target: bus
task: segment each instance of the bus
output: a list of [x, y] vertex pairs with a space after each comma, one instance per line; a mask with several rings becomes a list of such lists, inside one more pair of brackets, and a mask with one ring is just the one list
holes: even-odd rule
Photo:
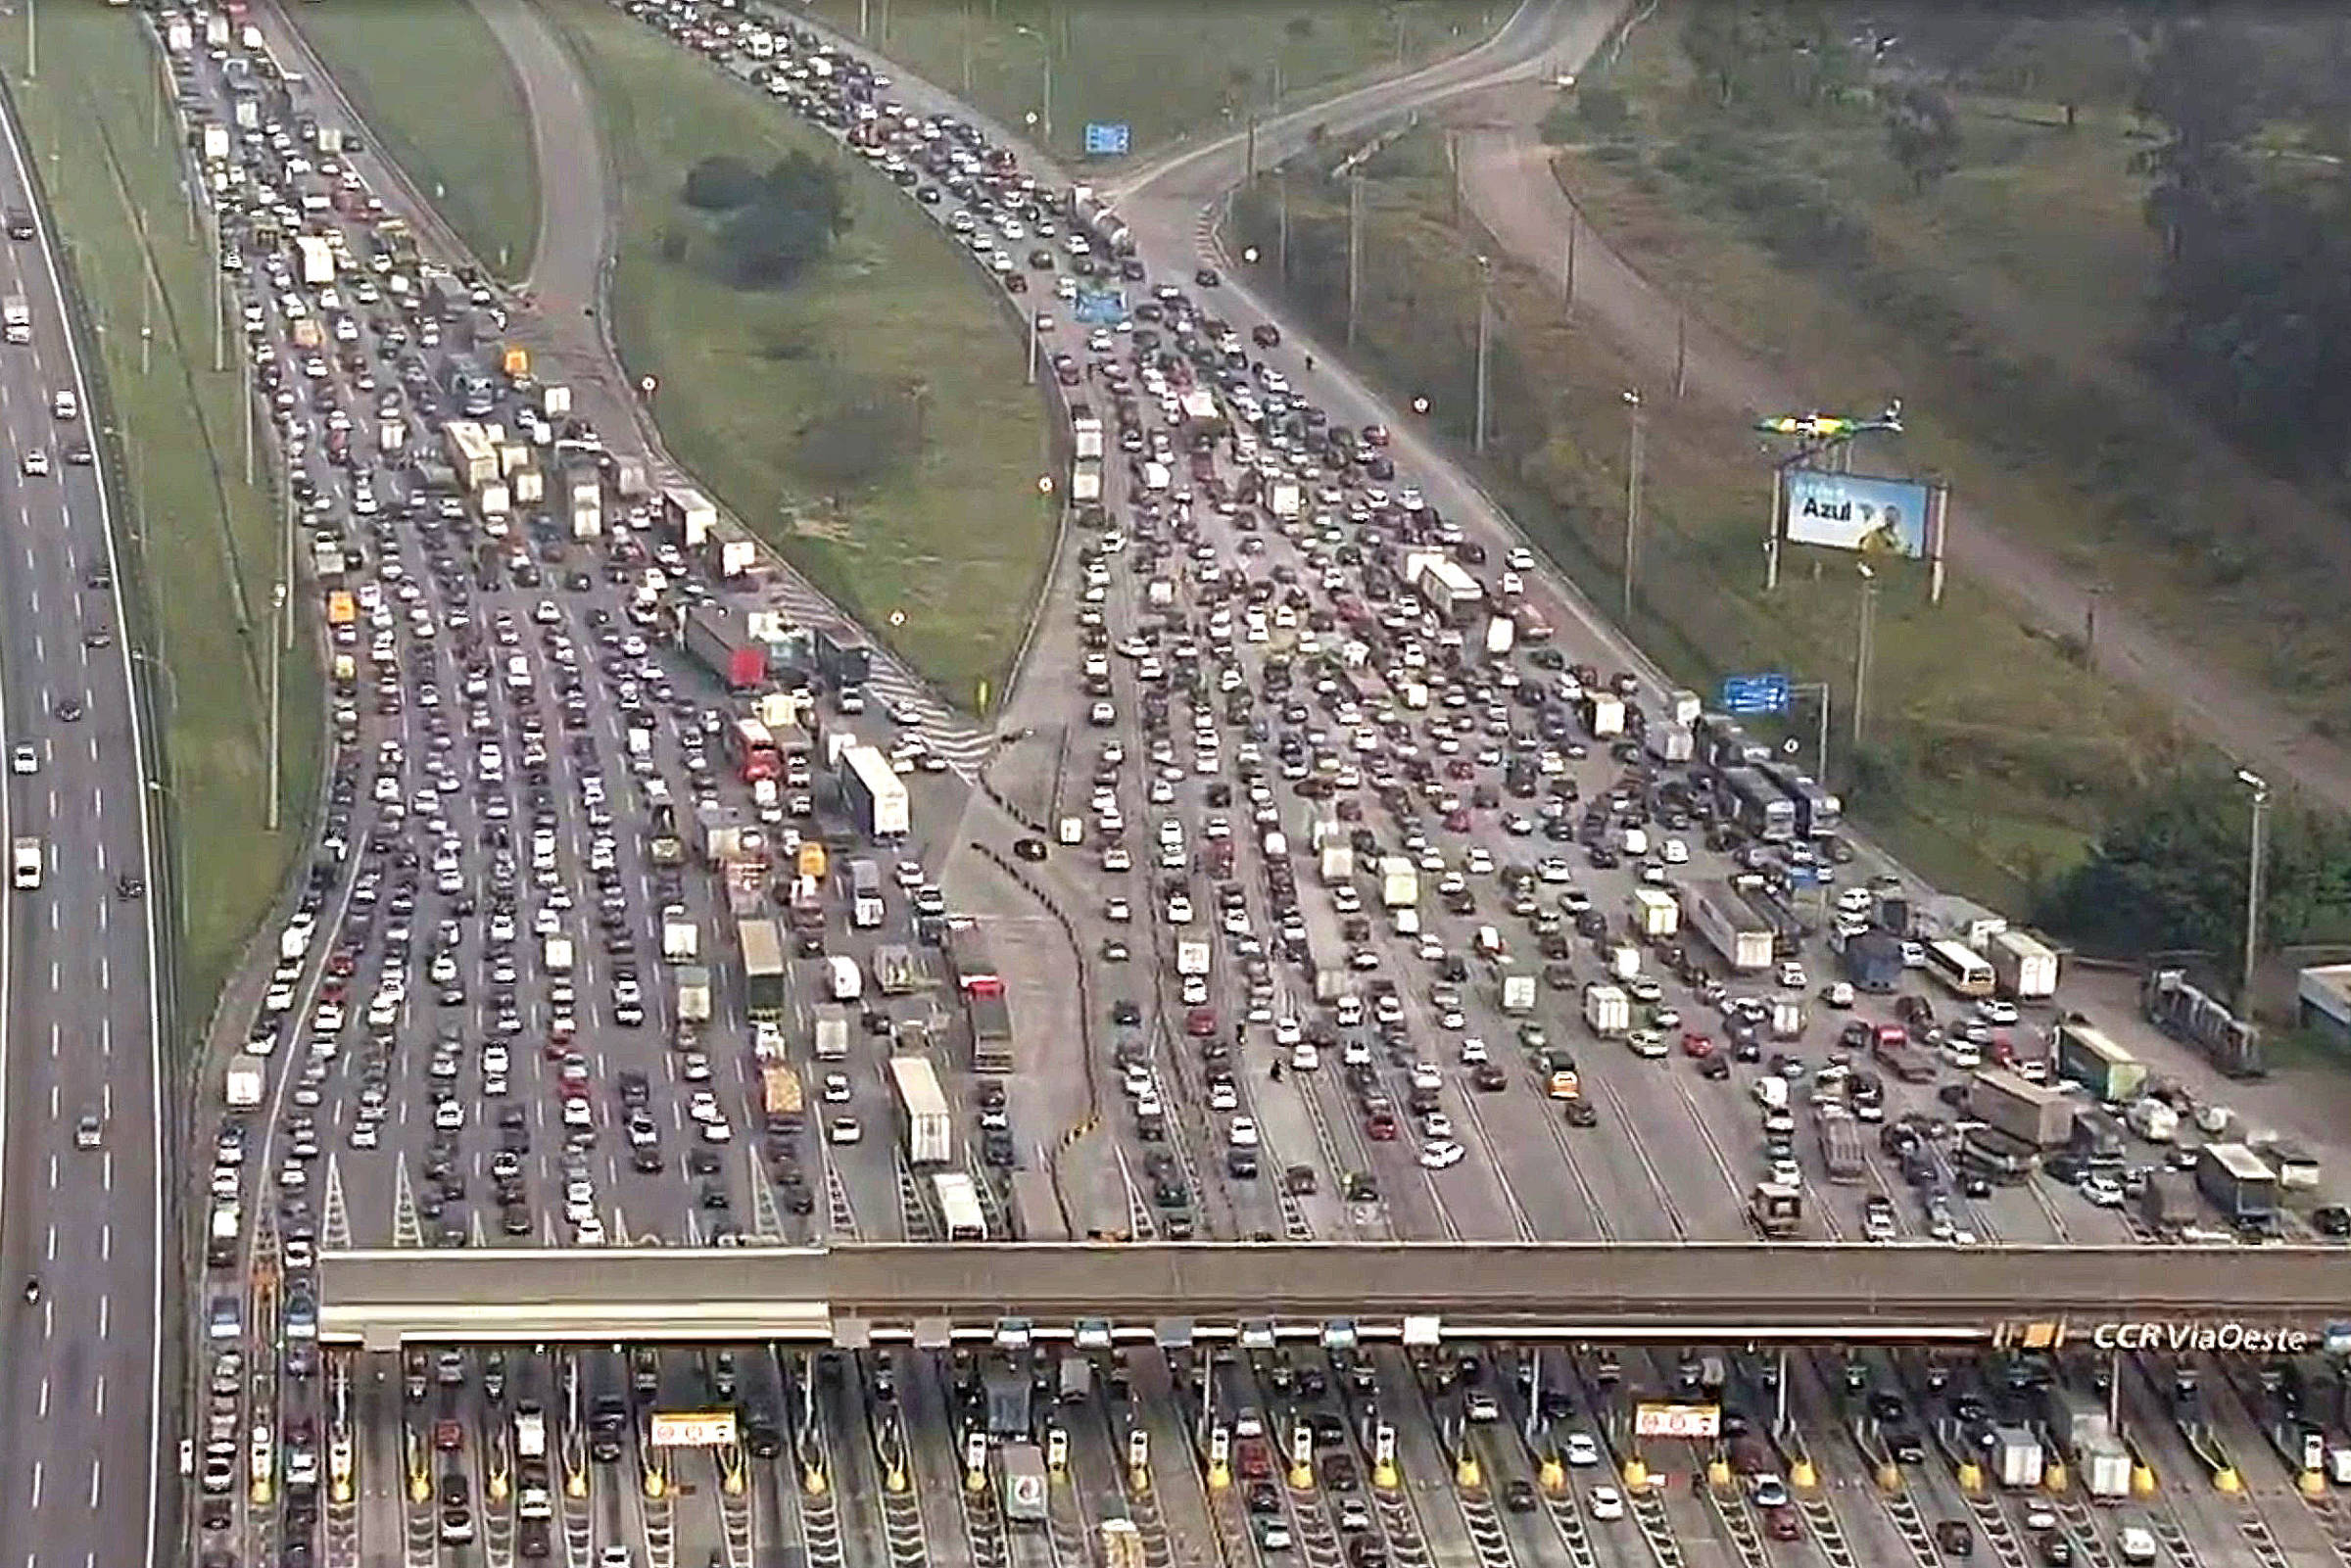
[[1726, 803], [1740, 827], [1753, 836], [1766, 841], [1784, 841], [1797, 835], [1797, 804], [1758, 770], [1738, 766], [1723, 772], [1720, 778], [1727, 796]]
[[952, 1157], [952, 1117], [932, 1061], [926, 1057], [900, 1055], [889, 1058], [888, 1072], [892, 1083], [907, 1164], [917, 1167], [949, 1164]]
[[778, 778], [784, 769], [781, 751], [768, 728], [757, 719], [745, 718], [736, 721], [728, 732], [729, 753], [742, 781], [747, 784]]
[[1826, 789], [1813, 778], [1784, 764], [1774, 763], [1758, 769], [1787, 795], [1794, 805], [1798, 832], [1804, 837], [1818, 838], [1832, 835], [1841, 825], [1842, 805], [1840, 797]]
[[1930, 974], [1955, 995], [1968, 998], [1991, 997], [1995, 984], [1994, 973], [1989, 961], [1963, 944], [1948, 938], [1930, 942], [1925, 949], [1926, 968]]
[[932, 1183], [945, 1240], [952, 1243], [984, 1241], [989, 1239], [985, 1219], [973, 1176], [962, 1172], [939, 1172], [933, 1176]]

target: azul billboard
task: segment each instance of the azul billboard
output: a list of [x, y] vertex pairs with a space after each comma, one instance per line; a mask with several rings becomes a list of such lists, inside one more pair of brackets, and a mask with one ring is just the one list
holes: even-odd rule
[[1859, 551], [1866, 554], [1895, 554], [1922, 559], [1928, 554], [1929, 486], [1915, 482], [1793, 467], [1785, 472], [1785, 538], [1792, 543]]

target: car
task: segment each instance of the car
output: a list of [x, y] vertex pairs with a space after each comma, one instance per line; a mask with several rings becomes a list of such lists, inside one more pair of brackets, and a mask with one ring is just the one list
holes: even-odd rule
[[1587, 1497], [1589, 1514], [1595, 1521], [1607, 1522], [1623, 1520], [1625, 1513], [1625, 1504], [1622, 1495], [1612, 1485], [1592, 1488]]
[[102, 1122], [97, 1113], [84, 1113], [77, 1121], [75, 1132], [75, 1147], [80, 1150], [96, 1150], [102, 1146], [103, 1138]]
[[28, 477], [48, 477], [52, 471], [49, 454], [45, 449], [35, 447], [24, 449], [21, 458], [22, 472]]
[[1417, 1160], [1425, 1169], [1446, 1169], [1461, 1163], [1465, 1158], [1465, 1150], [1461, 1143], [1448, 1139], [1422, 1145]]
[[78, 698], [67, 697], [62, 699], [56, 704], [55, 713], [57, 718], [68, 723], [76, 722], [83, 717], [85, 711], [83, 703]]
[[30, 743], [18, 743], [11, 749], [11, 771], [18, 775], [30, 775], [38, 772], [39, 758], [36, 749]]
[[1041, 837], [1022, 837], [1014, 840], [1013, 849], [1016, 858], [1032, 863], [1042, 861], [1046, 858], [1048, 846]]
[[1566, 1465], [1576, 1468], [1595, 1467], [1601, 1463], [1601, 1452], [1598, 1443], [1591, 1433], [1581, 1430], [1570, 1432], [1565, 1439], [1563, 1454]]

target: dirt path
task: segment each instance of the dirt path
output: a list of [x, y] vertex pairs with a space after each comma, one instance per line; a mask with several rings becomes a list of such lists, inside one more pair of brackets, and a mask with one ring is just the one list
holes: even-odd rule
[[[1461, 140], [1461, 167], [1467, 207], [1517, 261], [1563, 283], [1569, 226], [1575, 225], [1575, 309], [1580, 319], [1598, 322], [1664, 377], [1671, 377], [1682, 309], [1635, 270], [1580, 218], [1552, 171], [1550, 151], [1524, 122], [1474, 130]], [[2099, 605], [2096, 667], [2174, 714], [2179, 724], [2246, 765], [2294, 784], [2339, 810], [2351, 811], [2351, 751], [2321, 738], [2270, 698], [2108, 597]], [[2085, 602], [2082, 583], [2054, 559], [1995, 530], [1986, 518], [1955, 498], [1951, 507], [1950, 566], [2006, 597], [2028, 622], [2052, 633], [2074, 633], [2083, 623]], [[1758, 410], [1811, 406], [1803, 380], [1694, 318], [1688, 326], [1688, 396], [1712, 410], [1747, 417]]]

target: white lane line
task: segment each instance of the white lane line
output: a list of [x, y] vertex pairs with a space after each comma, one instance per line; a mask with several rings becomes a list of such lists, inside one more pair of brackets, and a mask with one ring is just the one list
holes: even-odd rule
[[[39, 1508], [43, 1492], [44, 1462], [35, 1458], [30, 1475], [30, 1507], [35, 1510]], [[31, 1560], [29, 1553], [26, 1561]]]
[[102, 1295], [98, 1305], [98, 1323], [97, 1338], [102, 1341], [106, 1338], [111, 1314], [111, 1298]]
[[[112, 1252], [112, 1226], [110, 1221], [101, 1226], [101, 1261], [111, 1261]], [[111, 1154], [109, 1160], [110, 1167], [109, 1182], [111, 1188]]]
[[38, 1418], [45, 1419], [49, 1409], [51, 1394], [51, 1380], [45, 1376], [39, 1385], [36, 1413]]
[[105, 1373], [101, 1372], [96, 1377], [93, 1399], [94, 1413], [102, 1418], [105, 1412], [107, 1382]]
[[101, 1492], [102, 1460], [94, 1456], [91, 1462], [88, 1504], [94, 1510], [98, 1505]]
[[49, 1086], [49, 1116], [51, 1120], [56, 1120], [60, 1117], [61, 1086], [54, 1079]]

